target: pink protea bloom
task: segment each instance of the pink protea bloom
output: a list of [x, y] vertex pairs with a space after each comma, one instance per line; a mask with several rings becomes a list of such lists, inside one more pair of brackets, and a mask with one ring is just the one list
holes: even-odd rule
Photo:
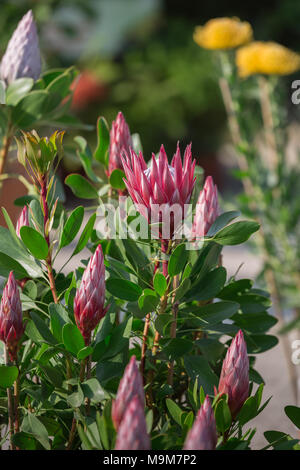
[[[125, 183], [129, 193], [138, 210], [149, 222], [154, 223], [153, 214], [157, 214], [159, 209], [159, 218], [157, 221], [161, 225], [158, 230], [158, 234], [161, 239], [167, 240], [171, 239], [175, 231], [182, 222], [184, 215], [184, 206], [189, 203], [196, 179], [194, 175], [195, 161], [192, 161], [191, 145], [187, 146], [185, 151], [183, 165], [182, 163], [179, 145], [177, 145], [177, 149], [170, 166], [168, 160], [164, 147], [160, 148], [158, 160], [153, 153], [152, 157], [151, 166], [148, 168], [141, 152], [138, 155], [131, 149], [129, 154], [122, 153], [122, 162], [126, 177]], [[170, 212], [171, 206], [175, 207], [175, 212]], [[163, 223], [168, 219], [168, 224]], [[169, 214], [168, 218], [165, 216]]]
[[8, 85], [18, 78], [27, 77], [33, 78], [35, 81], [39, 78], [41, 71], [41, 60], [36, 26], [31, 9], [22, 18], [14, 32], [9, 42], [5, 53], [2, 59], [0, 67], [0, 77]]
[[77, 290], [74, 301], [74, 314], [76, 323], [83, 336], [86, 344], [90, 343], [91, 332], [95, 329], [102, 317], [106, 314], [107, 308], [104, 308], [105, 296], [105, 269], [102, 248], [99, 244], [96, 250], [92, 257], [91, 257], [83, 275], [80, 286]]
[[16, 360], [19, 342], [24, 332], [21, 301], [16, 281], [12, 272], [10, 272], [8, 280], [3, 292], [0, 307], [0, 338], [5, 344], [10, 356], [11, 360]]
[[29, 220], [28, 207], [26, 206], [24, 206], [18, 219], [16, 225], [16, 233], [19, 238], [21, 238], [20, 235], [20, 229], [24, 226], [29, 226]]
[[131, 400], [127, 407], [122, 421], [119, 427], [116, 440], [115, 450], [150, 450], [150, 439], [147, 432], [146, 423], [144, 412], [144, 407], [136, 394]]
[[242, 331], [239, 330], [227, 351], [226, 356], [223, 362], [218, 389], [219, 394], [228, 394], [228, 404], [233, 418], [235, 418], [243, 405], [249, 394], [249, 360], [247, 354], [247, 348]]
[[130, 402], [131, 402], [134, 396], [137, 396], [140, 401], [142, 406], [144, 406], [145, 400], [142, 376], [141, 375], [136, 361], [136, 357], [132, 356], [129, 363], [126, 367], [122, 378], [120, 381], [118, 389], [116, 398], [113, 402], [112, 407], [112, 418], [115, 428], [118, 429]]
[[205, 181], [204, 187], [200, 193], [196, 206], [196, 211], [193, 223], [192, 230], [192, 238], [195, 238], [196, 240], [205, 236], [216, 219], [220, 214], [220, 209], [218, 201], [218, 193], [217, 186], [215, 185], [211, 176], [208, 176]]
[[214, 450], [216, 446], [217, 442], [217, 435], [215, 418], [213, 410], [211, 406], [210, 400], [207, 395], [204, 402], [199, 410], [193, 426], [187, 435], [186, 440], [184, 446], [184, 450]]
[[121, 159], [121, 154], [124, 150], [127, 154], [132, 146], [132, 140], [129, 127], [122, 113], [123, 112], [119, 112], [116, 118], [112, 123], [110, 134], [109, 158], [109, 162], [108, 175], [110, 175], [115, 169], [119, 169], [123, 170], [123, 167]]

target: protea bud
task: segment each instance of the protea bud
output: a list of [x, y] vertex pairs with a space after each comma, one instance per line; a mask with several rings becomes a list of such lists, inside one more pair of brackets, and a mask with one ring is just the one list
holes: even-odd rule
[[22, 132], [22, 136], [21, 139], [16, 139], [18, 150], [18, 160], [25, 168], [29, 168], [29, 171], [34, 172], [39, 178], [49, 172], [56, 156], [60, 161], [63, 155], [63, 151], [62, 140], [64, 135], [64, 131], [60, 132], [56, 131], [49, 137], [39, 137], [36, 131], [32, 130], [31, 132]]
[[192, 232], [192, 238], [198, 239], [205, 236], [213, 223], [220, 214], [220, 210], [218, 200], [218, 195], [217, 186], [215, 185], [211, 176], [207, 176], [203, 189], [200, 193], [196, 206], [196, 211], [193, 223]]
[[240, 330], [232, 341], [230, 347], [228, 348], [226, 356], [223, 362], [218, 391], [221, 394], [228, 394], [228, 404], [233, 418], [235, 418], [248, 396], [249, 392], [249, 362], [247, 354], [247, 348], [242, 331]]
[[115, 428], [118, 429], [123, 419], [125, 412], [128, 407], [134, 396], [137, 396], [140, 401], [142, 406], [144, 406], [145, 400], [142, 376], [139, 371], [135, 356], [132, 356], [128, 364], [125, 369], [123, 377], [120, 381], [116, 398], [113, 402], [112, 407], [112, 418]]
[[115, 450], [150, 450], [150, 439], [147, 433], [145, 416], [144, 413], [144, 408], [138, 396], [134, 396], [131, 400], [127, 407], [122, 421], [118, 430], [116, 441]]
[[80, 287], [77, 289], [74, 301], [74, 313], [76, 324], [81, 332], [86, 344], [88, 345], [90, 341], [91, 333], [95, 328], [106, 313], [107, 308], [104, 308], [105, 296], [105, 269], [102, 249], [101, 245], [99, 245], [91, 258], [84, 272], [81, 282]]
[[22, 308], [18, 289], [16, 281], [12, 272], [11, 271], [6, 285], [3, 291], [0, 307], [0, 338], [5, 344], [10, 356], [11, 360], [15, 360], [17, 355], [18, 348], [18, 344], [22, 336], [24, 331], [22, 315]]
[[16, 233], [19, 238], [21, 238], [20, 235], [20, 229], [24, 226], [29, 226], [29, 220], [28, 207], [26, 206], [24, 206], [18, 219], [16, 225]]
[[33, 78], [35, 81], [39, 78], [41, 71], [41, 60], [36, 25], [34, 21], [32, 12], [30, 9], [22, 18], [14, 32], [9, 42], [5, 53], [2, 59], [0, 67], [0, 77], [8, 85], [18, 78], [27, 77]]
[[122, 151], [129, 153], [130, 149], [132, 146], [132, 140], [130, 132], [129, 127], [122, 113], [123, 112], [119, 112], [115, 121], [113, 121], [110, 133], [109, 161], [108, 175], [110, 175], [114, 169], [123, 169], [121, 158]]
[[[163, 146], [161, 146], [157, 161], [153, 153], [151, 165], [148, 169], [141, 151], [138, 156], [132, 149], [129, 154], [123, 153], [122, 162], [126, 177], [125, 183], [129, 193], [135, 204], [138, 210], [147, 220], [153, 224], [160, 222], [159, 233], [159, 237], [165, 240], [171, 239], [175, 231], [182, 222], [184, 218], [184, 205], [189, 203], [195, 182], [194, 173], [195, 161], [192, 162], [191, 145], [187, 146], [185, 152], [183, 166], [181, 159], [180, 149], [178, 144], [177, 149], [170, 166]], [[160, 215], [158, 221], [152, 218], [158, 214]]]
[[216, 424], [213, 410], [211, 406], [210, 400], [208, 396], [206, 396], [205, 400], [198, 412], [198, 413], [192, 428], [189, 432], [186, 439], [184, 446], [184, 450], [214, 450], [216, 446], [217, 442], [217, 437]]

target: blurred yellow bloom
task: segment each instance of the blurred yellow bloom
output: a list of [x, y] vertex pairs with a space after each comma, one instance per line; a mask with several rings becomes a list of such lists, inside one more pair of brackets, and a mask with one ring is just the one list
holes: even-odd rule
[[248, 42], [252, 39], [252, 30], [251, 25], [247, 22], [242, 22], [237, 18], [228, 18], [217, 18], [209, 20], [204, 26], [197, 26], [193, 37], [195, 42], [200, 46], [207, 49], [226, 49], [235, 48]]
[[236, 62], [240, 76], [244, 77], [255, 74], [263, 74], [286, 75], [290, 74], [300, 69], [300, 55], [279, 44], [272, 42], [265, 42], [255, 41], [237, 50], [236, 55]]

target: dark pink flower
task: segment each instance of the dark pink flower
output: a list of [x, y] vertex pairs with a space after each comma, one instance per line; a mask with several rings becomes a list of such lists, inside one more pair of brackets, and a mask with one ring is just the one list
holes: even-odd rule
[[[163, 223], [159, 230], [159, 237], [163, 239], [171, 239], [175, 231], [182, 222], [184, 215], [184, 205], [189, 203], [195, 182], [194, 173], [195, 161], [192, 162], [191, 145], [187, 146], [185, 151], [183, 165], [182, 163], [179, 144], [170, 166], [163, 145], [160, 149], [158, 159], [153, 154], [150, 168], [148, 168], [141, 152], [138, 155], [131, 149], [129, 154], [122, 153], [122, 162], [126, 177], [125, 183], [129, 193], [138, 210], [149, 222], [154, 223], [153, 214], [158, 214], [158, 206], [159, 208], [159, 217], [156, 222], [162, 222], [169, 220], [167, 225]], [[170, 207], [175, 207], [176, 214], [170, 213]], [[170, 219], [165, 218], [169, 212]]]
[[115, 121], [113, 121], [110, 133], [109, 161], [108, 175], [110, 175], [114, 169], [123, 169], [121, 158], [122, 151], [129, 153], [130, 147], [132, 147], [132, 140], [130, 132], [129, 127], [122, 113], [123, 112], [119, 112]]
[[18, 345], [24, 331], [23, 322], [21, 301], [16, 281], [12, 272], [11, 271], [6, 285], [3, 291], [0, 307], [0, 338], [5, 344], [10, 356], [11, 360], [15, 360], [17, 356]]
[[112, 407], [112, 418], [115, 428], [118, 429], [122, 420], [126, 410], [128, 407], [134, 396], [138, 397], [143, 407], [144, 406], [145, 398], [144, 394], [143, 381], [136, 360], [135, 356], [132, 356], [129, 363], [126, 367], [122, 378], [120, 381], [116, 398], [113, 402]]
[[186, 439], [184, 446], [184, 450], [214, 450], [216, 446], [217, 442], [217, 437], [216, 424], [213, 410], [211, 406], [210, 400], [208, 396], [206, 396], [205, 400], [200, 409], [199, 410], [192, 428], [189, 432]]
[[219, 384], [218, 391], [221, 394], [228, 394], [228, 404], [233, 418], [235, 418], [243, 405], [249, 394], [249, 362], [247, 354], [247, 348], [242, 331], [240, 330], [232, 341], [230, 347], [228, 348], [226, 356], [223, 362]]
[[118, 429], [116, 441], [115, 450], [150, 450], [150, 439], [147, 432], [146, 423], [144, 412], [144, 407], [141, 403], [139, 396], [134, 396], [127, 406], [121, 423]]
[[0, 77], [8, 85], [18, 78], [27, 77], [33, 78], [35, 81], [39, 78], [41, 71], [41, 60], [36, 26], [34, 21], [32, 12], [30, 9], [22, 18], [14, 32], [9, 42], [5, 53], [2, 59], [0, 67]]
[[107, 308], [104, 308], [105, 296], [105, 270], [102, 249], [101, 245], [98, 245], [97, 249], [89, 261], [88, 265], [85, 270], [81, 282], [80, 287], [77, 289], [74, 301], [74, 314], [76, 323], [84, 338], [86, 344], [89, 344], [91, 333], [95, 328], [106, 313]]

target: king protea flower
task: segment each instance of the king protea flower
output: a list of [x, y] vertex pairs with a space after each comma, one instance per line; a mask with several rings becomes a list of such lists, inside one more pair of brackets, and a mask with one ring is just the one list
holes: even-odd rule
[[211, 176], [208, 176], [205, 181], [204, 187], [200, 192], [198, 200], [196, 206], [196, 210], [192, 228], [192, 238], [198, 239], [205, 236], [213, 223], [220, 214], [220, 210], [218, 200], [218, 193], [217, 186], [215, 185]]
[[91, 257], [83, 275], [80, 286], [77, 290], [74, 301], [74, 314], [76, 323], [83, 336], [86, 344], [89, 344], [92, 330], [93, 331], [107, 311], [104, 307], [105, 297], [105, 269], [102, 248], [99, 244], [96, 250], [92, 257]]
[[184, 450], [214, 450], [216, 446], [217, 442], [217, 437], [216, 424], [213, 410], [211, 406], [210, 400], [207, 395], [198, 413], [192, 428], [189, 432], [186, 439], [184, 446]]
[[235, 418], [240, 410], [245, 401], [248, 397], [249, 391], [249, 362], [247, 354], [247, 348], [242, 331], [240, 330], [232, 341], [230, 347], [228, 348], [226, 356], [223, 362], [218, 389], [219, 394], [228, 394], [228, 404], [233, 418]]
[[144, 412], [144, 408], [138, 396], [134, 396], [127, 407], [122, 421], [118, 430], [116, 441], [115, 450], [150, 450], [150, 439], [147, 432]]
[[129, 363], [126, 367], [122, 378], [120, 381], [118, 389], [116, 398], [113, 402], [112, 407], [112, 418], [115, 428], [118, 429], [128, 406], [132, 400], [134, 396], [137, 396], [141, 403], [142, 407], [144, 407], [145, 400], [142, 376], [139, 371], [135, 356], [132, 356]]
[[24, 332], [21, 301], [16, 281], [12, 272], [10, 272], [8, 280], [3, 292], [0, 307], [0, 338], [5, 344], [10, 356], [11, 360], [16, 360], [19, 342]]
[[118, 169], [123, 169], [121, 158], [122, 151], [129, 153], [130, 147], [132, 147], [132, 140], [128, 124], [127, 123], [122, 112], [119, 112], [117, 116], [115, 121], [113, 121], [110, 133], [109, 159], [108, 174], [111, 174], [113, 170]]
[[24, 206], [18, 219], [16, 225], [16, 233], [19, 238], [21, 238], [20, 235], [20, 229], [24, 226], [29, 226], [29, 220], [28, 207], [26, 206]]
[[[184, 160], [182, 165], [179, 144], [170, 166], [168, 160], [164, 147], [161, 146], [157, 161], [153, 153], [151, 165], [148, 169], [141, 151], [138, 155], [131, 149], [129, 154], [122, 153], [122, 162], [126, 177], [125, 183], [129, 193], [138, 210], [149, 222], [153, 223], [162, 222], [159, 232], [159, 237], [164, 240], [171, 239], [175, 231], [181, 223], [184, 217], [184, 206], [189, 203], [195, 182], [194, 173], [195, 161], [192, 162], [191, 145], [187, 145], [184, 155]], [[159, 220], [153, 220], [152, 215], [158, 213], [159, 207]], [[167, 218], [163, 218], [169, 212], [168, 224], [163, 223]], [[174, 213], [170, 211], [171, 206], [175, 207]]]
[[41, 71], [41, 60], [36, 25], [34, 21], [32, 12], [30, 9], [22, 18], [14, 32], [9, 42], [5, 53], [2, 59], [0, 67], [0, 77], [8, 85], [18, 78], [27, 77], [33, 78], [35, 81], [39, 78]]

